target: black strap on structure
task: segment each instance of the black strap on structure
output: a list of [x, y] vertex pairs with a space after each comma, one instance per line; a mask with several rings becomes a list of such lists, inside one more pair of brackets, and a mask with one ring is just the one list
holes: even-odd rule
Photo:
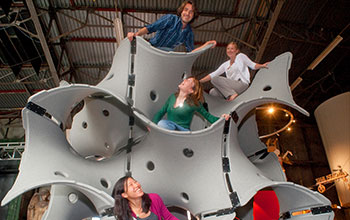
[[229, 158], [227, 156], [227, 136], [229, 132], [230, 119], [226, 121], [225, 121], [223, 133], [222, 138], [222, 151], [223, 149], [222, 160], [223, 172], [225, 173], [230, 172], [230, 165]]
[[230, 178], [228, 173], [231, 172], [230, 165], [230, 160], [228, 156], [227, 155], [227, 137], [229, 133], [230, 128], [230, 124], [231, 118], [229, 120], [225, 121], [223, 133], [222, 138], [222, 148], [223, 152], [222, 159], [222, 166], [226, 184], [228, 188], [229, 194], [230, 192], [229, 196], [232, 206], [232, 208], [223, 209], [212, 213], [205, 214], [204, 217], [207, 217], [215, 215], [218, 216], [232, 214], [235, 210], [236, 208], [240, 206], [240, 202], [238, 197], [237, 192], [233, 191], [233, 188], [231, 183]]
[[114, 207], [109, 207], [111, 208], [107, 208], [102, 211], [101, 216], [102, 217], [109, 217], [114, 216]]
[[132, 41], [131, 42], [131, 54], [136, 54], [136, 37], [134, 36]]
[[238, 195], [236, 191], [233, 191], [232, 185], [229, 177], [228, 173], [225, 173], [225, 178], [228, 189], [228, 190], [230, 193], [229, 195], [232, 206], [233, 209], [234, 207], [234, 209], [240, 206], [240, 201]]
[[331, 206], [319, 206], [321, 207], [317, 207], [311, 208], [311, 211], [314, 216], [315, 215], [321, 214], [328, 213], [332, 212], [332, 210]]
[[[313, 215], [317, 215], [327, 213], [329, 213], [333, 211], [331, 207], [331, 206], [327, 205], [329, 206], [323, 206], [310, 208], [311, 212]], [[280, 219], [287, 220], [285, 219], [289, 219], [293, 216], [292, 215], [289, 210], [288, 212], [286, 212], [282, 214], [281, 213]]]
[[228, 134], [229, 132], [229, 128], [231, 117], [229, 120], [225, 121], [223, 134]]
[[136, 44], [136, 37], [133, 37], [133, 40], [131, 41], [130, 48], [130, 59], [131, 59], [130, 63], [130, 67], [128, 77], [128, 82], [126, 99], [128, 104], [130, 108], [129, 117], [129, 136], [127, 146], [125, 147], [127, 155], [126, 173], [131, 174], [131, 158], [130, 154], [132, 150], [132, 146], [136, 143], [135, 142], [133, 138], [133, 127], [135, 123], [134, 115], [133, 114], [132, 110], [131, 110], [134, 103], [133, 96], [133, 89], [135, 85], [135, 82], [136, 78], [134, 73], [135, 67]]
[[[133, 88], [135, 85], [135, 79], [134, 68], [136, 49], [136, 37], [133, 37], [133, 40], [131, 41], [130, 48], [131, 59], [130, 66], [130, 71], [128, 77], [128, 86], [127, 101], [130, 107], [132, 106], [134, 101], [133, 100], [132, 95], [133, 97]], [[129, 116], [129, 127], [130, 129], [128, 142], [127, 149], [127, 153], [131, 152], [131, 148], [133, 141], [133, 134], [132, 136], [133, 131], [133, 127], [135, 123], [135, 119], [134, 118], [133, 113], [130, 109]]]
[[225, 209], [222, 209], [218, 210], [215, 212], [208, 213], [203, 215], [204, 218], [215, 216], [217, 217], [219, 216], [228, 215], [234, 213], [235, 209], [233, 208], [229, 208]]
[[128, 86], [127, 97], [127, 101], [130, 106], [132, 106], [134, 101], [133, 100], [132, 98], [133, 94], [133, 88], [135, 85], [135, 81], [134, 66], [135, 62], [136, 46], [136, 39], [135, 36], [131, 42], [130, 53], [131, 54], [130, 71], [128, 77]]
[[134, 121], [135, 119], [133, 115], [130, 115], [133, 113], [130, 113], [129, 120], [129, 132], [130, 130], [129, 136], [128, 143], [126, 147], [126, 153], [130, 153], [131, 151], [131, 147], [132, 147], [134, 143], [133, 137], [132, 133], [133, 135], [133, 127], [135, 122]]
[[44, 116], [46, 112], [46, 109], [32, 102], [28, 102], [25, 107], [30, 110], [41, 116]]
[[230, 192], [230, 199], [233, 206], [232, 208], [221, 209], [216, 211], [217, 212], [213, 212], [205, 214], [202, 216], [205, 218], [213, 216], [220, 217], [218, 216], [229, 215], [235, 212], [235, 209], [240, 206], [240, 202], [238, 196], [236, 192], [232, 192], [231, 194]]
[[235, 112], [237, 111], [235, 111], [231, 113], [231, 117], [235, 123], [237, 123], [239, 119], [239, 117], [237, 113]]
[[[48, 113], [46, 109], [32, 102], [28, 102], [25, 107], [26, 108], [31, 111], [39, 115], [47, 118], [51, 120], [53, 119], [53, 117], [52, 115]], [[59, 127], [62, 130], [64, 130], [64, 126], [62, 122], [58, 122], [56, 121], [58, 120], [54, 121]]]
[[250, 159], [252, 157], [262, 155], [258, 158], [260, 159], [261, 159], [261, 160], [265, 158], [269, 153], [266, 148], [261, 150], [260, 150], [251, 155], [250, 155], [246, 158]]
[[230, 200], [232, 204], [233, 208], [234, 209], [235, 209], [240, 206], [240, 201], [237, 193], [236, 191], [231, 193], [230, 194]]
[[229, 158], [228, 157], [224, 157], [222, 158], [223, 172], [225, 172], [226, 173], [232, 171], [230, 169]]

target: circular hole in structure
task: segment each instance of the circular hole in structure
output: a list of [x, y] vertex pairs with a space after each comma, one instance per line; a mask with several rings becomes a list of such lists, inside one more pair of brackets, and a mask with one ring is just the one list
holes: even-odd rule
[[105, 147], [106, 149], [110, 149], [110, 145], [107, 143], [105, 143]]
[[150, 98], [152, 101], [156, 101], [157, 99], [157, 94], [153, 89], [150, 93]]
[[102, 177], [100, 181], [101, 185], [105, 188], [108, 188], [109, 186], [109, 184], [107, 180], [103, 178]]
[[189, 158], [193, 156], [194, 154], [193, 150], [189, 149], [190, 148], [185, 148], [183, 151], [183, 153], [185, 156]]
[[65, 173], [60, 171], [55, 171], [54, 174], [56, 176], [58, 176], [66, 178], [69, 176]]
[[82, 126], [85, 130], [86, 129], [88, 125], [87, 126], [87, 122], [83, 121], [85, 122], [82, 122]]
[[77, 194], [75, 193], [71, 193], [68, 195], [68, 199], [70, 203], [75, 204], [78, 200], [79, 198]]
[[272, 87], [268, 85], [264, 87], [263, 90], [264, 91], [268, 91], [272, 89]]
[[108, 158], [105, 157], [100, 155], [90, 155], [83, 158], [86, 158], [84, 159], [95, 161], [102, 161]]
[[181, 193], [182, 199], [183, 201], [187, 203], [189, 202], [189, 197], [187, 193], [183, 192]]
[[153, 162], [151, 161], [147, 162], [147, 166], [146, 164], [148, 170], [151, 171], [153, 171], [155, 168], [155, 166]]
[[105, 110], [102, 111], [104, 116], [108, 117], [109, 115], [109, 111], [105, 109]]

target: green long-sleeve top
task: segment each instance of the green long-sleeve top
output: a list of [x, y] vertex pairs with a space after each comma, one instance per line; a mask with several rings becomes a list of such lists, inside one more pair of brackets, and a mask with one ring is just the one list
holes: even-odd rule
[[178, 106], [179, 107], [174, 108], [174, 103], [176, 102], [176, 98], [175, 94], [171, 94], [173, 95], [170, 95], [163, 107], [156, 113], [153, 119], [153, 122], [157, 124], [162, 118], [165, 114], [166, 112], [167, 114], [167, 119], [174, 122], [179, 125], [185, 128], [190, 129], [190, 125], [194, 114], [196, 112], [200, 113], [203, 117], [211, 123], [213, 123], [219, 119], [218, 117], [212, 115], [208, 112], [205, 109], [201, 103], [200, 104], [199, 106], [193, 105], [188, 105], [185, 101], [182, 107]]

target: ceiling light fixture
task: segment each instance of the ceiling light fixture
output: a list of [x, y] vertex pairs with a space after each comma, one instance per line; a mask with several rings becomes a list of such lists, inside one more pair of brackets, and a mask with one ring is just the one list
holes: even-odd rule
[[273, 114], [275, 110], [274, 107], [269, 107], [268, 109], [268, 113], [271, 114]]
[[291, 129], [290, 127], [294, 120], [295, 123], [294, 117], [292, 113], [286, 109], [279, 107], [273, 106], [275, 107], [270, 106], [268, 107], [264, 106], [266, 107], [257, 107], [256, 110], [264, 110], [271, 114], [276, 111], [283, 111], [285, 114], [285, 116], [290, 116], [289, 121], [284, 127], [280, 129], [269, 134], [259, 136], [260, 139], [266, 138], [271, 136], [275, 135], [279, 136], [279, 133], [285, 130], [290, 129]]

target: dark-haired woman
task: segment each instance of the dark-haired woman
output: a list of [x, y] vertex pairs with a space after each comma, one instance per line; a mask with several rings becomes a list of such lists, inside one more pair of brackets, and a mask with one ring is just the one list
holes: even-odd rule
[[[190, 126], [194, 113], [197, 112], [203, 116], [207, 120], [211, 123], [213, 123], [219, 119], [218, 117], [212, 115], [206, 111], [202, 104], [203, 100], [203, 91], [201, 85], [198, 80], [193, 77], [188, 78], [183, 80], [183, 82], [179, 84], [177, 93], [170, 95], [168, 99], [161, 109], [156, 113], [153, 119], [154, 123], [161, 127], [169, 130], [188, 131], [190, 130]], [[224, 114], [220, 117], [224, 117], [227, 121], [230, 115]], [[165, 114], [167, 114], [167, 119], [162, 119]]]
[[158, 194], [151, 193], [149, 194], [144, 193], [140, 184], [136, 180], [131, 177], [126, 176], [119, 179], [115, 184], [113, 192], [113, 196], [115, 200], [114, 211], [114, 215], [120, 220], [132, 220], [136, 219], [153, 220], [179, 220], [171, 214], [166, 207]]

